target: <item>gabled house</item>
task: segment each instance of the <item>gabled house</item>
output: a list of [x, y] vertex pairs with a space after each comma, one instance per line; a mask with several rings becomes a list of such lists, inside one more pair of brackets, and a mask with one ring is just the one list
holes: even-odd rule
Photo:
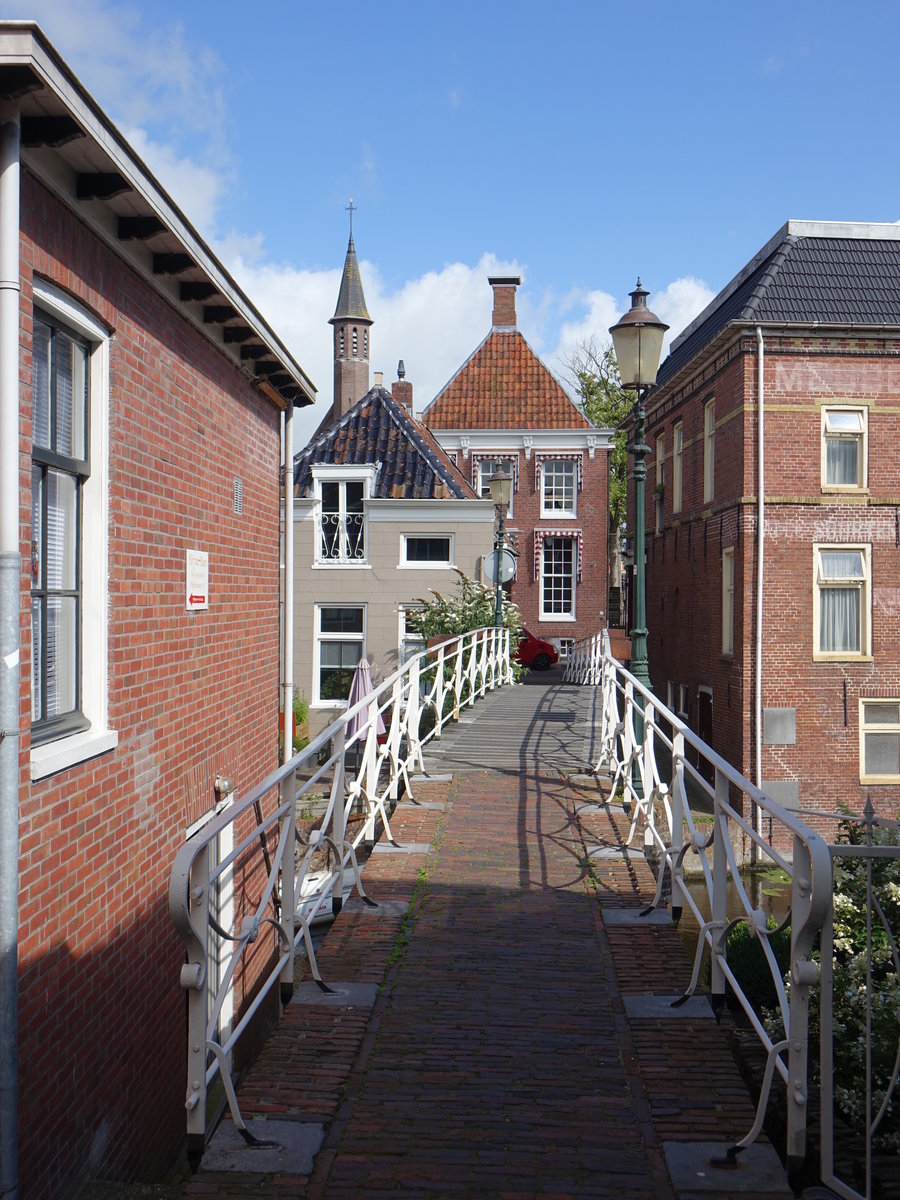
[[515, 293], [521, 281], [518, 277], [490, 278], [493, 295], [492, 330], [425, 410], [421, 419], [480, 496], [489, 496], [489, 478], [499, 468], [512, 475], [513, 491], [505, 526], [518, 552], [516, 575], [509, 588], [530, 631], [559, 645], [563, 658], [573, 640], [595, 633], [606, 621], [608, 574], [608, 463], [613, 431], [592, 426], [517, 329]]
[[412, 385], [401, 378], [387, 391], [378, 372], [375, 385], [345, 413], [318, 435], [294, 458], [294, 577], [295, 581], [294, 682], [310, 702], [310, 728], [313, 735], [334, 718], [335, 710], [346, 706], [355, 665], [366, 656], [375, 679], [388, 677], [423, 642], [407, 625], [407, 613], [429, 598], [431, 589], [451, 595], [457, 587], [456, 567], [475, 579], [482, 558], [492, 547], [494, 508], [490, 501], [480, 500], [431, 435], [412, 415]]
[[[151, 1177], [170, 1165], [183, 1143], [186, 1066], [183, 948], [167, 909], [168, 876], [178, 847], [218, 801], [216, 775], [245, 790], [277, 766], [280, 465], [285, 410], [313, 401], [314, 389], [301, 367], [34, 24], [0, 24], [0, 498], [0, 1191], [35, 1198], [70, 1196], [84, 1176]], [[235, 1015], [255, 983], [249, 974], [234, 982]]]
[[727, 759], [787, 807], [860, 810], [868, 794], [879, 813], [895, 816], [900, 802], [900, 648], [897, 637], [900, 588], [900, 238], [899, 226], [790, 221], [760, 250], [672, 345], [647, 404], [647, 608], [650, 668], [654, 689]]

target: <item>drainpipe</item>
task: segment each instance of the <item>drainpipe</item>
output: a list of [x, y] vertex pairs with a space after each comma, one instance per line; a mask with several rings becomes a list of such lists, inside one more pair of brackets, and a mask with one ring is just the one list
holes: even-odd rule
[[293, 519], [294, 507], [293, 464], [293, 403], [288, 401], [284, 419], [284, 542], [283, 546], [284, 578], [284, 592], [282, 640], [282, 662], [284, 729], [282, 762], [286, 762], [293, 756], [293, 647], [294, 563]]
[[[762, 673], [763, 651], [763, 594], [764, 572], [765, 505], [764, 494], [764, 412], [765, 390], [764, 380], [765, 350], [762, 329], [757, 325], [756, 332], [758, 359], [758, 443], [757, 447], [758, 467], [758, 500], [756, 625], [755, 664], [755, 775], [756, 786], [762, 789]], [[758, 834], [762, 834], [762, 810], [754, 804], [754, 828]], [[751, 862], [756, 862], [756, 843], [751, 850]]]
[[20, 585], [19, 514], [19, 116], [16, 108], [0, 105], [0, 1198], [17, 1200], [17, 1158], [18, 908], [19, 644], [19, 591]]

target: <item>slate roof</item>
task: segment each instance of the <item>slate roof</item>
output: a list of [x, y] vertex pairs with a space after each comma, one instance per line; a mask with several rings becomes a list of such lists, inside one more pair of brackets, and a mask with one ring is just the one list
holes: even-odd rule
[[422, 420], [429, 428], [442, 430], [479, 429], [589, 429], [593, 427], [517, 330], [498, 330], [494, 329], [422, 413]]
[[372, 324], [366, 305], [353, 238], [351, 232], [344, 265], [338, 299], [335, 312], [329, 323], [345, 319], [355, 319]]
[[[900, 230], [896, 226], [878, 227], [790, 221], [739, 275], [716, 298], [676, 341], [659, 371], [657, 384], [662, 385], [729, 324], [752, 325], [900, 328]], [[825, 237], [817, 231], [831, 231]]]
[[294, 457], [295, 494], [302, 497], [312, 493], [312, 466], [322, 464], [359, 465], [381, 463], [372, 495], [377, 498], [477, 498], [476, 493], [438, 444], [432, 434], [400, 405], [386, 388], [377, 384], [340, 419], [315, 436], [307, 446]]

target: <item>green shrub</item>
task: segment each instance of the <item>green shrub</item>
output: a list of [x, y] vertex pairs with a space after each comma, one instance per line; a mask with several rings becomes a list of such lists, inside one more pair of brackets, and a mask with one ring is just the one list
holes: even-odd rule
[[[776, 988], [762, 944], [759, 938], [751, 934], [747, 923], [742, 921], [728, 935], [726, 949], [727, 960], [743, 991], [755, 1011], [775, 1008], [778, 1002]], [[774, 953], [780, 974], [784, 975], [789, 970], [791, 930], [788, 926], [769, 936], [768, 941]], [[767, 928], [774, 931], [777, 927], [774, 918], [770, 917], [767, 922]]]

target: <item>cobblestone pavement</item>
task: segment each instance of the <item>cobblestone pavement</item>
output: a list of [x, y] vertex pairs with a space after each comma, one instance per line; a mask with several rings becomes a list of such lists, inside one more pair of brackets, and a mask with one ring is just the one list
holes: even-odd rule
[[416, 804], [401, 802], [390, 821], [402, 849], [376, 848], [365, 868], [365, 887], [380, 907], [346, 904], [317, 955], [326, 982], [378, 984], [374, 1003], [340, 1003], [313, 993], [312, 1003], [293, 1001], [238, 1090], [242, 1111], [262, 1136], [268, 1122], [322, 1125], [325, 1138], [309, 1172], [253, 1168], [252, 1161], [236, 1170], [202, 1170], [183, 1187], [183, 1198], [291, 1197], [300, 1200], [406, 1197], [495, 1197], [499, 1200], [589, 1197], [647, 1200], [753, 1200], [790, 1194], [772, 1148], [759, 1178], [749, 1157], [736, 1172], [709, 1166], [710, 1157], [744, 1135], [753, 1123], [753, 1108], [726, 1043], [704, 999], [674, 1011], [668, 1002], [687, 985], [691, 968], [673, 925], [637, 916], [653, 896], [653, 880], [642, 854], [623, 849], [629, 826], [621, 808], [605, 804], [595, 778], [472, 770], [449, 779], [414, 781]]

